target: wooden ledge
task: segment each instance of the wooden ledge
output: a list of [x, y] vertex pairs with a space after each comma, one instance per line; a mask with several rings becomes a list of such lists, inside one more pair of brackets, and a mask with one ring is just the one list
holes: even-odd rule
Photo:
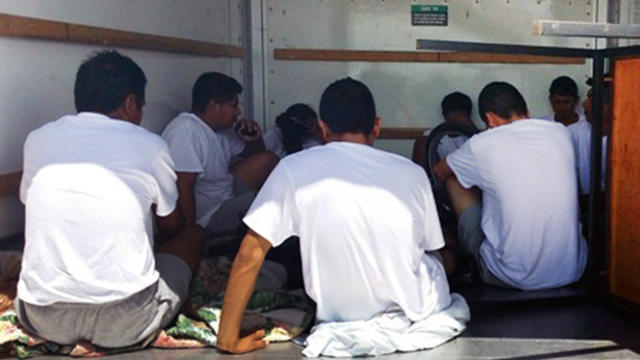
[[312, 61], [330, 61], [349, 62], [353, 61], [372, 62], [419, 62], [442, 63], [502, 63], [525, 64], [584, 64], [586, 60], [579, 58], [571, 58], [531, 55], [496, 54], [473, 52], [438, 52], [416, 51], [377, 51], [355, 50], [311, 49], [287, 49], [279, 48], [274, 50], [274, 59], [279, 60]]
[[224, 44], [214, 43], [170, 37], [96, 27], [6, 14], [0, 14], [0, 36], [46, 40], [112, 47], [117, 47], [185, 54], [214, 57], [233, 57], [238, 58], [243, 56], [244, 52], [242, 47]]
[[378, 137], [380, 139], [402, 139], [413, 140], [422, 137], [425, 130], [430, 128], [405, 127], [401, 128], [397, 127], [385, 127], [387, 128], [382, 128]]

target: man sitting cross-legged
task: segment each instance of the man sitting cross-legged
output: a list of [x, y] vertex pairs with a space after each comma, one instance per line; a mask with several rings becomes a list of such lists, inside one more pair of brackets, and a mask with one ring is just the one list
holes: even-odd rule
[[505, 82], [495, 82], [486, 86], [479, 95], [479, 112], [489, 129], [470, 138], [464, 145], [434, 167], [437, 177], [445, 183], [458, 218], [458, 239], [461, 250], [475, 261], [481, 279], [488, 284], [527, 290], [559, 287], [579, 279], [585, 267], [587, 250], [585, 241], [579, 232], [577, 189], [574, 154], [569, 133], [563, 124], [529, 118], [525, 100], [515, 87]]
[[[380, 130], [380, 118], [376, 116], [374, 101], [369, 89], [359, 81], [348, 78], [333, 83], [323, 93], [320, 103], [320, 126], [327, 145], [314, 147], [284, 158], [269, 177], [257, 196], [244, 220], [250, 230], [243, 240], [233, 266], [224, 302], [217, 346], [222, 350], [234, 353], [241, 353], [264, 347], [263, 331], [240, 339], [239, 333], [242, 316], [264, 258], [269, 249], [293, 235], [299, 235], [305, 288], [307, 294], [317, 303], [317, 320], [329, 327], [317, 327], [309, 338], [305, 355], [316, 356], [322, 354], [335, 356], [384, 354], [398, 350], [409, 351], [435, 346], [462, 332], [468, 319], [468, 308], [461, 297], [451, 297], [443, 266], [435, 255], [430, 253], [442, 248], [444, 244], [429, 182], [423, 170], [403, 157], [376, 149], [371, 146]], [[434, 313], [451, 321], [437, 331], [421, 322], [431, 322]], [[452, 307], [457, 309], [458, 318], [452, 319], [441, 312]], [[349, 332], [352, 336], [323, 336], [324, 331]]]
[[[169, 146], [172, 158], [175, 161], [180, 195], [179, 202], [184, 212], [187, 226], [197, 224], [203, 227], [208, 235], [233, 234], [241, 223], [242, 216], [246, 213], [254, 197], [254, 191], [260, 187], [278, 161], [278, 156], [265, 150], [259, 125], [255, 121], [238, 120], [240, 112], [238, 95], [242, 92], [242, 86], [234, 79], [219, 72], [209, 72], [201, 75], [196, 81], [192, 90], [192, 112], [184, 112], [180, 114], [168, 124], [162, 135]], [[233, 165], [232, 159], [237, 156], [245, 158]], [[236, 134], [226, 133], [235, 125]]]
[[[20, 199], [26, 206], [25, 246], [16, 304], [18, 318], [27, 329], [50, 341], [62, 344], [74, 344], [87, 341], [105, 348], [128, 346], [139, 342], [168, 324], [177, 313], [186, 299], [192, 274], [199, 260], [203, 231], [198, 228], [186, 228], [177, 201], [176, 177], [167, 146], [160, 137], [140, 127], [146, 80], [144, 73], [131, 59], [113, 51], [104, 51], [83, 62], [77, 73], [74, 92], [78, 114], [65, 116], [30, 133], [24, 145], [24, 169], [20, 191]], [[155, 213], [157, 227], [169, 238], [153, 256], [152, 217]]]

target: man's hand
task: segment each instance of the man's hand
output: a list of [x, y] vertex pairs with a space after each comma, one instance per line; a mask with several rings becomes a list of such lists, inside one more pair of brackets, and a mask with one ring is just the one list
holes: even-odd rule
[[253, 291], [258, 274], [267, 253], [271, 247], [271, 243], [250, 229], [243, 239], [231, 270], [223, 304], [216, 346], [221, 350], [233, 353], [243, 353], [266, 347], [267, 343], [263, 339], [265, 331], [259, 331], [243, 338], [239, 338], [240, 329], [245, 309], [249, 299]]
[[234, 130], [239, 137], [246, 143], [253, 142], [259, 140], [262, 136], [262, 132], [260, 127], [258, 123], [252, 120], [241, 119], [234, 126]]
[[265, 334], [265, 330], [260, 330], [242, 338], [236, 340], [236, 342], [232, 344], [222, 344], [218, 343], [216, 347], [220, 350], [234, 354], [240, 354], [256, 350], [262, 349], [267, 347], [268, 343], [264, 338]]

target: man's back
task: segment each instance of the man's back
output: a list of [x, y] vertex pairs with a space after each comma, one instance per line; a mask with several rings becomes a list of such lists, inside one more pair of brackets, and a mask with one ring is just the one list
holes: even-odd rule
[[[320, 321], [345, 321], [366, 319], [393, 306], [399, 306], [412, 320], [423, 318], [449, 305], [450, 299], [448, 286], [442, 264], [423, 252], [439, 249], [444, 245], [429, 183], [423, 171], [408, 160], [366, 145], [347, 142], [333, 142], [285, 158], [276, 168], [257, 197], [245, 220], [248, 226], [277, 246], [283, 240], [292, 235], [299, 235], [306, 291], [318, 304], [317, 316]], [[270, 204], [271, 199], [285, 198], [278, 204]]]
[[173, 211], [176, 197], [172, 164], [166, 146], [159, 137], [131, 123], [112, 119], [96, 113], [82, 113], [72, 116], [66, 116], [31, 133], [25, 144], [25, 166], [20, 195], [27, 208], [25, 256], [19, 286], [19, 297], [30, 304], [45, 305], [57, 302], [101, 303], [125, 298], [147, 287], [158, 279], [152, 249], [151, 205], [157, 203], [157, 215], [165, 216]]
[[542, 120], [531, 119], [517, 121], [487, 131], [473, 137], [459, 150], [446, 159], [456, 174], [459, 182], [466, 188], [476, 185], [483, 191], [482, 227], [487, 239], [481, 244], [480, 253], [490, 271], [501, 280], [512, 286], [524, 289], [533, 289], [560, 286], [577, 280], [582, 273], [586, 257], [586, 245], [580, 234], [578, 220], [577, 184], [575, 170], [575, 159], [569, 134], [563, 125]]

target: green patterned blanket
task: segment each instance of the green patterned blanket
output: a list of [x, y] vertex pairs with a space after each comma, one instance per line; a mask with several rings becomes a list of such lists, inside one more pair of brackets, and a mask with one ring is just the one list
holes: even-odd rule
[[[110, 349], [99, 348], [87, 343], [82, 343], [64, 346], [52, 343], [31, 334], [21, 328], [13, 311], [9, 310], [0, 316], [0, 342], [1, 350], [7, 351], [22, 359], [47, 354], [64, 354], [77, 357], [92, 357], [139, 350], [149, 347], [174, 348], [215, 347], [222, 303], [230, 269], [232, 264], [230, 260], [221, 257], [203, 260], [196, 275], [192, 281], [189, 299], [185, 313], [179, 315], [173, 325], [140, 343], [126, 348]], [[270, 342], [287, 341], [299, 335], [313, 320], [314, 309], [312, 304], [300, 289], [292, 292], [270, 289], [277, 281], [272, 280], [273, 274], [261, 273], [256, 286], [256, 290], [250, 300], [242, 323], [242, 331], [247, 333], [260, 329], [266, 329], [266, 339]]]

